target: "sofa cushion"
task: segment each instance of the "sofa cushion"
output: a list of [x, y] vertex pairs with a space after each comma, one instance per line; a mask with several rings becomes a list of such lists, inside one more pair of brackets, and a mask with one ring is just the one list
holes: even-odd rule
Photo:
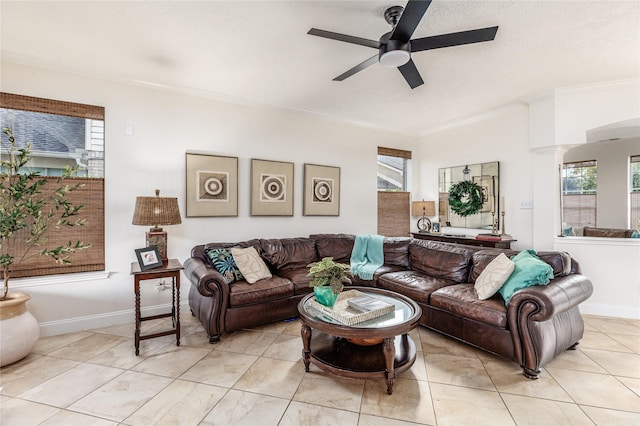
[[224, 248], [220, 249], [206, 249], [205, 252], [207, 259], [212, 266], [223, 276], [227, 283], [243, 280], [245, 279], [238, 267], [234, 259], [230, 248]]
[[312, 291], [312, 289], [309, 285], [311, 278], [308, 274], [310, 268], [297, 268], [293, 269], [289, 269], [285, 270], [279, 272], [279, 276], [287, 279], [291, 281], [294, 285], [294, 290], [295, 294], [304, 294], [308, 293]]
[[259, 280], [272, 277], [272, 275], [264, 262], [260, 257], [254, 247], [250, 247], [246, 248], [232, 248], [231, 252], [238, 267], [248, 283], [253, 284]]
[[[474, 253], [472, 257], [472, 268], [470, 274], [469, 281], [474, 283], [482, 272], [487, 266], [492, 261], [502, 252], [508, 257], [516, 256], [518, 252], [513, 250], [497, 249], [484, 249]], [[553, 251], [541, 251], [536, 254], [539, 258], [551, 266], [555, 277], [565, 276], [572, 273], [572, 260], [569, 254], [565, 252]]]
[[385, 237], [383, 242], [384, 264], [399, 266], [405, 268], [409, 268], [409, 253], [408, 248], [412, 238], [404, 237]]
[[413, 239], [410, 244], [409, 249], [410, 264], [412, 269], [436, 277], [447, 279], [457, 283], [467, 282], [472, 256], [476, 249], [469, 247], [431, 241]]
[[540, 251], [536, 254], [541, 260], [548, 264], [552, 267], [554, 277], [566, 276], [570, 274], [572, 265], [571, 262], [571, 258], [569, 254], [565, 252], [555, 251]]
[[553, 277], [553, 268], [535, 255], [535, 251], [531, 250], [524, 250], [512, 258], [515, 264], [515, 268], [512, 274], [499, 291], [505, 301], [505, 305], [507, 305], [512, 295], [517, 291], [535, 285], [547, 285]]
[[498, 296], [494, 296], [486, 300], [481, 300], [476, 297], [474, 286], [471, 284], [456, 284], [439, 289], [431, 294], [430, 305], [436, 308], [451, 312], [460, 316], [502, 328], [507, 328], [507, 311], [502, 299]]
[[619, 238], [630, 238], [634, 230], [630, 229], [603, 228], [588, 227], [585, 226], [583, 232], [583, 236], [588, 237], [596, 237]]
[[418, 271], [404, 270], [405, 271], [394, 272], [383, 274], [378, 278], [377, 287], [396, 292], [404, 295], [412, 299], [417, 302], [425, 304], [429, 302], [430, 295], [440, 288], [453, 284], [454, 282], [450, 280], [432, 276]]
[[503, 285], [513, 272], [515, 265], [514, 261], [510, 259], [503, 253], [501, 253], [491, 261], [478, 277], [474, 285], [478, 299], [485, 300], [494, 295]]
[[288, 238], [284, 239], [267, 239], [261, 240], [262, 256], [275, 272], [288, 269], [303, 268], [309, 264], [319, 260], [315, 246], [315, 241], [309, 238]]
[[352, 285], [357, 286], [363, 286], [376, 287], [379, 277], [385, 274], [392, 272], [396, 272], [405, 270], [405, 268], [398, 266], [385, 264], [376, 269], [373, 275], [373, 280], [365, 280], [358, 277], [354, 275], [351, 277]]
[[326, 257], [333, 257], [334, 261], [341, 263], [349, 263], [355, 240], [355, 236], [348, 234], [314, 234], [309, 237], [315, 241], [317, 251], [319, 259]]
[[267, 303], [271, 301], [290, 297], [294, 295], [294, 291], [293, 284], [287, 279], [275, 276], [259, 280], [254, 284], [250, 284], [245, 281], [241, 281], [230, 284], [230, 291], [229, 302], [232, 307]]
[[261, 252], [260, 243], [259, 239], [253, 239], [248, 241], [236, 242], [220, 242], [210, 243], [194, 246], [191, 251], [191, 257], [203, 259], [205, 262], [209, 263], [206, 255], [206, 251], [212, 249], [222, 249], [226, 248], [237, 247], [246, 248], [251, 246], [255, 248], [259, 253]]

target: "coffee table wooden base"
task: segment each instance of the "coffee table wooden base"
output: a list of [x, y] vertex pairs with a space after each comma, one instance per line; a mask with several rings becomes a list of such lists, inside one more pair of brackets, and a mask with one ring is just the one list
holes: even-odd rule
[[400, 336], [385, 338], [381, 344], [367, 346], [363, 346], [351, 343], [345, 338], [333, 336], [316, 330], [312, 331], [310, 327], [303, 323], [301, 332], [303, 340], [303, 359], [305, 366], [305, 371], [309, 371], [310, 362], [324, 371], [344, 377], [363, 379], [385, 378], [388, 394], [392, 394], [396, 373], [400, 373], [410, 368], [416, 360], [416, 348], [412, 339], [406, 334]]

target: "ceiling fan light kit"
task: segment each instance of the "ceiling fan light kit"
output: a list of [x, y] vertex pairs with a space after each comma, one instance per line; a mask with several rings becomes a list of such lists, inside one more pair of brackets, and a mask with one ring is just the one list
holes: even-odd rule
[[379, 63], [385, 67], [393, 68], [392, 67], [397, 68], [407, 63], [411, 59], [410, 50], [410, 44], [401, 42], [396, 40], [389, 40], [388, 44], [383, 44], [379, 49]]
[[394, 27], [392, 31], [382, 36], [378, 41], [312, 28], [307, 34], [378, 49], [378, 56], [373, 56], [333, 79], [335, 81], [341, 81], [361, 71], [377, 62], [386, 67], [397, 67], [409, 85], [413, 89], [424, 83], [418, 70], [411, 58], [411, 53], [441, 48], [494, 40], [498, 26], [426, 37], [415, 39], [410, 39], [431, 3], [431, 0], [409, 0], [406, 6], [394, 6], [387, 9], [384, 14], [385, 21]]

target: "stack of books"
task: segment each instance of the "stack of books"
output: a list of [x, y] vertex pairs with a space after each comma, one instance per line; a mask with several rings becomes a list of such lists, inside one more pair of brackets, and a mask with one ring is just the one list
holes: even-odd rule
[[341, 292], [333, 307], [330, 308], [319, 303], [313, 298], [309, 301], [310, 305], [316, 310], [341, 323], [347, 325], [352, 325], [383, 316], [395, 312], [395, 307], [393, 304], [363, 293], [357, 290], [350, 290]]

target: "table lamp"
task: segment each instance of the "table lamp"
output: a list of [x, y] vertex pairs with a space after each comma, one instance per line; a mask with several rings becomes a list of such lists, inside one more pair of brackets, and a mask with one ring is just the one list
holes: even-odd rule
[[160, 190], [155, 190], [157, 196], [153, 197], [146, 197], [142, 196], [136, 197], [136, 201], [132, 224], [137, 225], [151, 226], [152, 227], [146, 234], [146, 244], [148, 247], [155, 246], [159, 253], [163, 263], [167, 264], [167, 233], [159, 226], [164, 225], [172, 225], [181, 223], [181, 218], [177, 198], [173, 197], [159, 197]]
[[412, 204], [412, 216], [423, 216], [418, 220], [417, 225], [419, 232], [430, 232], [431, 228], [431, 221], [427, 216], [435, 216], [435, 201], [414, 201]]

